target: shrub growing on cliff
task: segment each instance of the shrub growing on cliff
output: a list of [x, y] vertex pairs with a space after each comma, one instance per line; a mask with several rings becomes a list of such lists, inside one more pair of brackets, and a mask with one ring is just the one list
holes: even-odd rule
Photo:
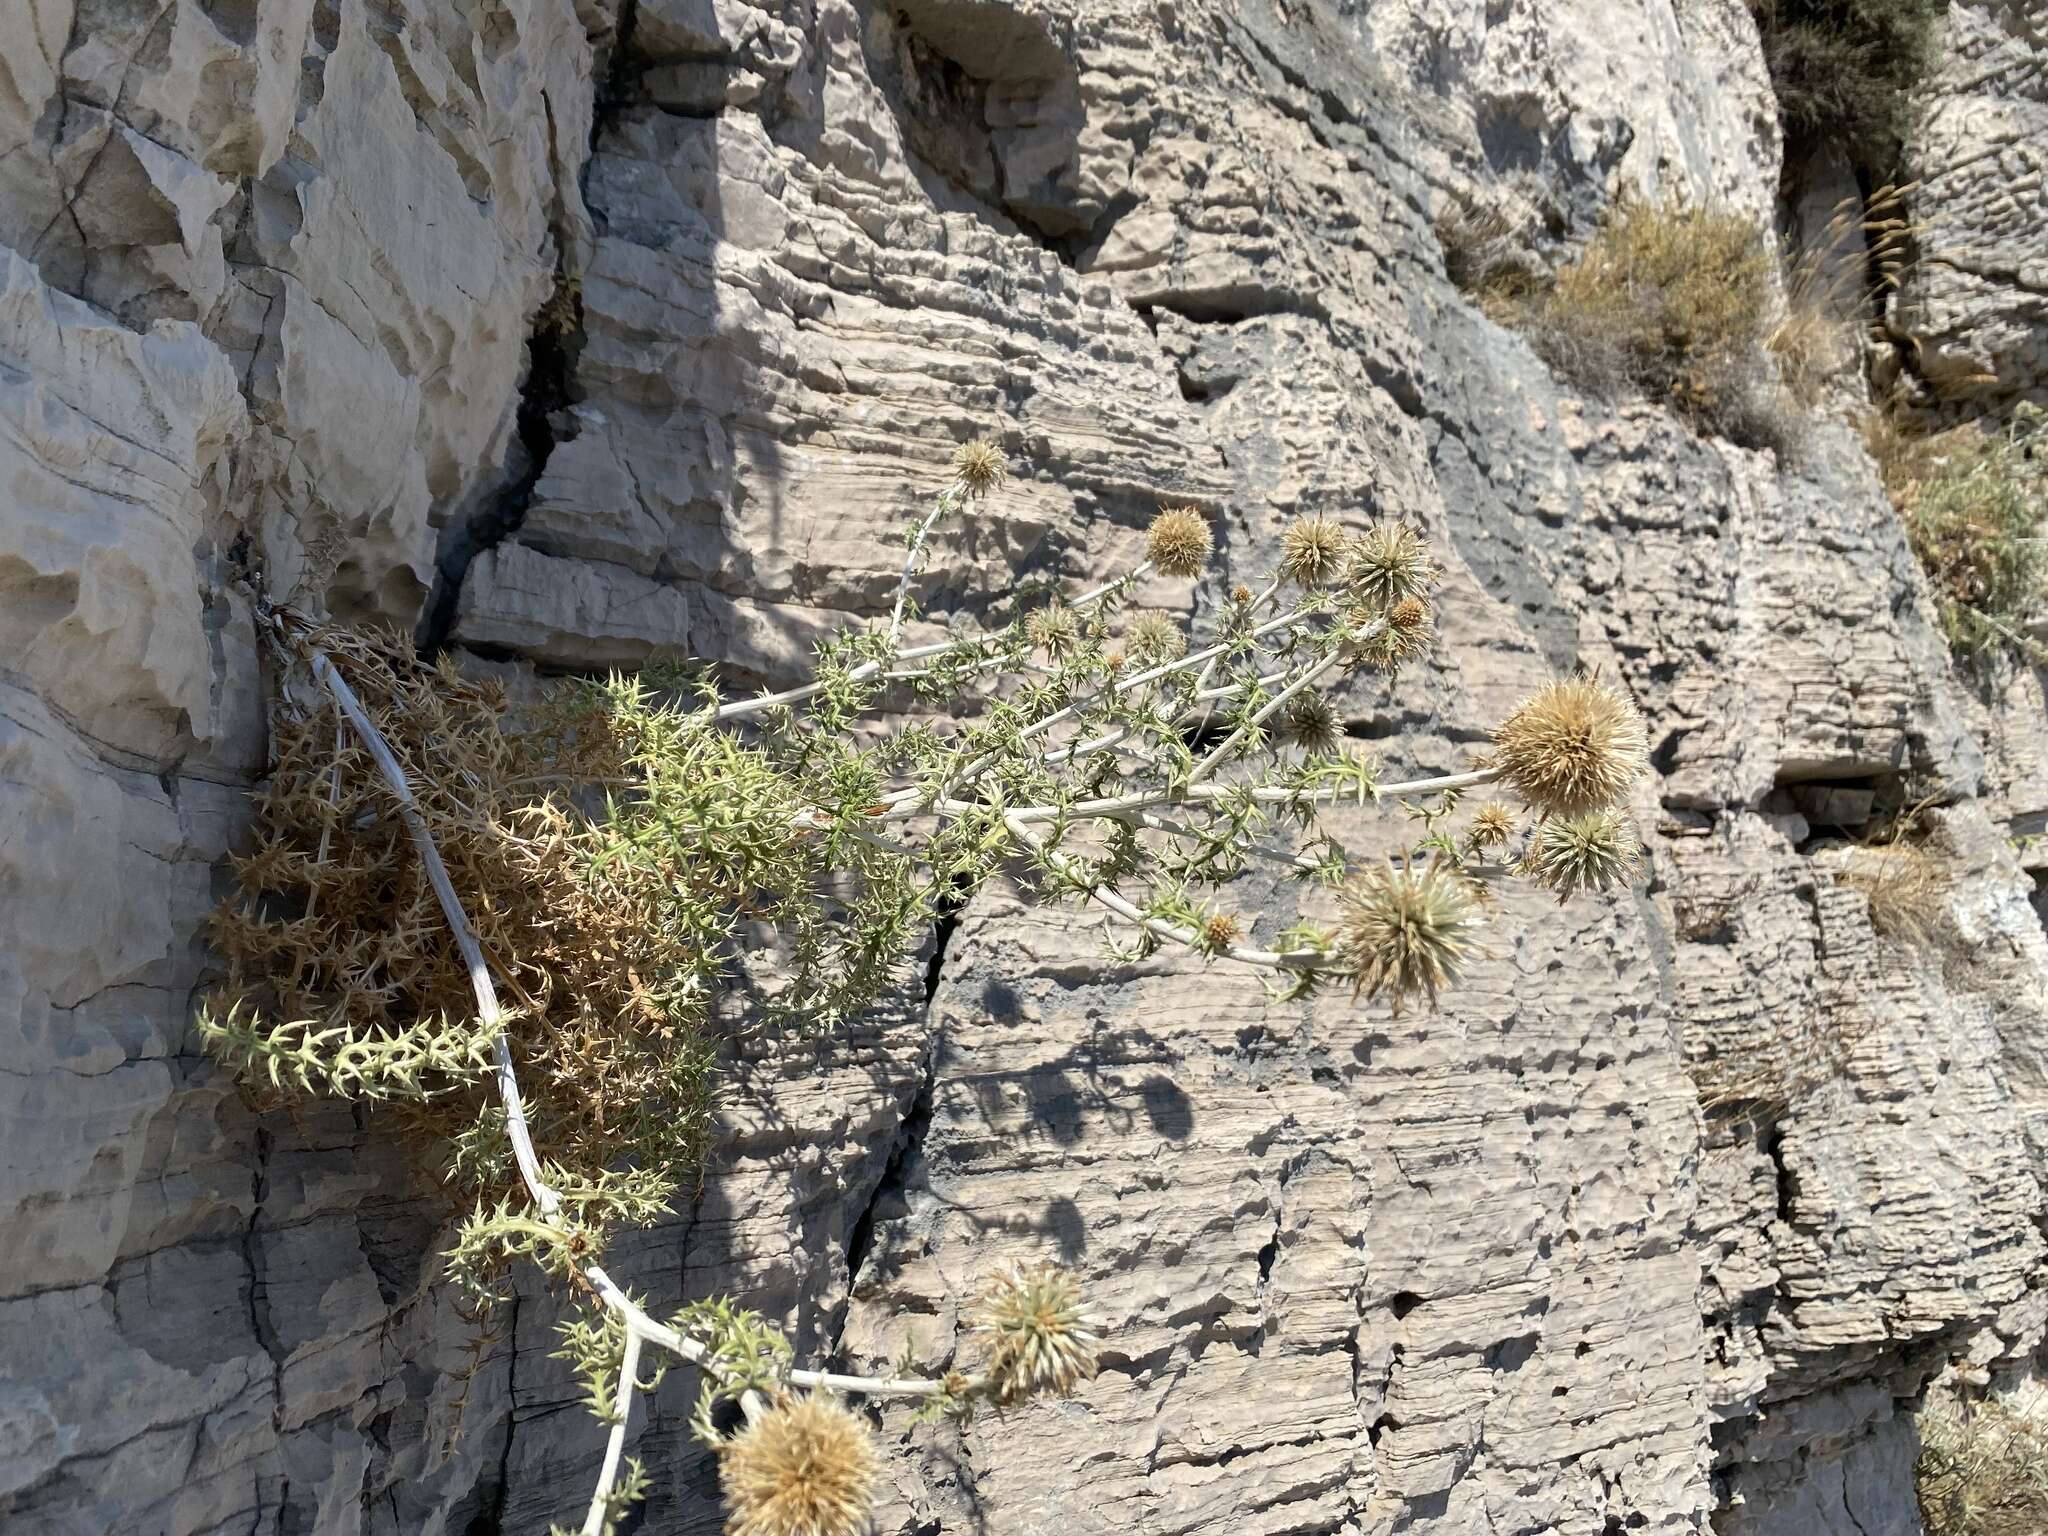
[[1958, 660], [1980, 667], [2004, 658], [2043, 662], [2048, 652], [2026, 629], [2039, 609], [2048, 560], [2042, 525], [2048, 517], [2048, 414], [2023, 404], [2003, 433], [1964, 429], [1930, 441], [1874, 444], [1915, 555], [1934, 585], [1945, 633]]
[[[697, 1365], [703, 1377], [695, 1430], [720, 1453], [735, 1534], [847, 1536], [864, 1525], [873, 1458], [862, 1423], [820, 1394], [900, 1395], [949, 1414], [1070, 1391], [1091, 1373], [1096, 1332], [1073, 1277], [1045, 1267], [998, 1275], [970, 1316], [976, 1340], [960, 1366], [936, 1380], [880, 1380], [799, 1369], [779, 1331], [721, 1301], [656, 1320], [602, 1268], [607, 1232], [658, 1217], [706, 1142], [719, 1003], [757, 950], [775, 973], [755, 1012], [790, 1027], [831, 1028], [876, 1000], [937, 917], [997, 874], [1106, 913], [1138, 956], [1169, 945], [1264, 971], [1284, 998], [1334, 984], [1399, 1006], [1454, 985], [1484, 917], [1483, 888], [1518, 872], [1562, 897], [1631, 880], [1640, 854], [1621, 804], [1646, 762], [1644, 723], [1617, 691], [1584, 677], [1546, 686], [1500, 725], [1492, 758], [1469, 771], [1393, 783], [1338, 730], [1324, 687], [1364, 667], [1392, 673], [1427, 656], [1439, 568], [1416, 529], [1386, 522], [1354, 534], [1321, 517], [1291, 527], [1270, 581], [1219, 592], [1205, 582], [1213, 532], [1196, 508], [1160, 511], [1135, 567], [1087, 592], [1049, 595], [1000, 628], [905, 645], [910, 585], [939, 519], [971, 513], [1003, 483], [1001, 455], [971, 443], [908, 542], [892, 615], [820, 645], [812, 682], [777, 693], [726, 701], [710, 679], [663, 675], [567, 685], [515, 718], [501, 691], [419, 663], [397, 641], [324, 630], [265, 604], [281, 677], [274, 772], [259, 802], [259, 837], [215, 926], [229, 977], [200, 1019], [202, 1034], [261, 1093], [387, 1101], [448, 1145], [451, 1174], [474, 1203], [447, 1258], [450, 1275], [487, 1298], [508, 1261], [534, 1261], [586, 1299], [562, 1343], [611, 1439], [583, 1530], [606, 1531], [644, 1480], [621, 1451], [648, 1344]], [[1305, 886], [1309, 916], [1263, 942], [1227, 900], [1232, 881], [1257, 861]], [[1418, 830], [1399, 860], [1356, 857], [1320, 819], [1338, 803], [1403, 807]], [[1202, 585], [1207, 626], [1129, 606], [1138, 581], [1152, 573]], [[1492, 800], [1466, 819], [1463, 793], [1497, 783], [1527, 807]], [[901, 690], [943, 713], [884, 717]], [[737, 1403], [747, 1427], [728, 1437], [713, 1410]]]
[[1921, 1448], [1915, 1471], [1917, 1499], [1926, 1536], [2037, 1536], [2048, 1527], [2048, 1430], [2039, 1417], [1992, 1399], [1970, 1402], [1948, 1387], [1930, 1387], [1925, 1405], [1914, 1418]]
[[1750, 0], [1787, 137], [1796, 149], [1830, 143], [1844, 147], [1861, 168], [1882, 177], [1891, 173], [1909, 125], [1911, 91], [1934, 64], [1936, 32], [1944, 0]]
[[1559, 271], [1552, 286], [1523, 310], [1523, 321], [1533, 344], [1555, 370], [1584, 388], [1603, 393], [1631, 387], [1672, 406], [1699, 427], [1748, 446], [1788, 446], [1790, 417], [1765, 352], [1773, 297], [1773, 251], [1762, 230], [1740, 215], [1706, 207], [1657, 207], [1632, 199], [1616, 204], [1576, 258]]

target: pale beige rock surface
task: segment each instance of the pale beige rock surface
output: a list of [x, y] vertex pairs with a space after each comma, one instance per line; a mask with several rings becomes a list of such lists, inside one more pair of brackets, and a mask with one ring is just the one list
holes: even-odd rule
[[[1208, 511], [1230, 571], [1261, 571], [1292, 514], [1415, 518], [1447, 558], [1440, 667], [1345, 693], [1345, 717], [1402, 767], [1458, 769], [1524, 689], [1578, 663], [1624, 682], [1650, 716], [1655, 772], [1637, 797], [1653, 873], [1628, 899], [1507, 905], [1471, 981], [1436, 1016], [1267, 1002], [1255, 981], [1165, 960], [1105, 969], [1095, 923], [991, 890], [911, 963], [889, 1008], [830, 1041], [734, 1037], [719, 1161], [690, 1208], [622, 1245], [614, 1270], [657, 1304], [729, 1290], [787, 1321], [802, 1351], [861, 1365], [954, 1358], [963, 1303], [998, 1258], [1055, 1255], [1082, 1272], [1111, 1332], [1103, 1373], [1079, 1399], [969, 1426], [911, 1429], [893, 1412], [882, 1532], [1729, 1532], [1837, 1536], [1914, 1531], [1907, 1407], [1952, 1359], [2006, 1371], [2041, 1347], [2048, 961], [2019, 834], [2048, 824], [2037, 687], [1990, 711], [1951, 677], [1920, 578], [1851, 433], [1820, 426], [1797, 464], [1700, 440], [1657, 407], [1577, 398], [1447, 283], [1431, 225], [1452, 201], [1503, 202], [1581, 232], [1624, 187], [1773, 206], [1778, 138], [1751, 23], [1733, 0], [1453, 8], [1050, 0], [494, 1], [469, 10], [356, 0], [243, 8], [0, 1], [0, 1229], [0, 1526], [38, 1532], [526, 1533], [578, 1515], [601, 1444], [552, 1348], [556, 1303], [531, 1284], [480, 1338], [432, 1268], [451, 1212], [382, 1122], [326, 1106], [258, 1118], [196, 1051], [188, 1019], [207, 961], [195, 938], [263, 757], [263, 669], [237, 567], [310, 608], [421, 625], [511, 678], [705, 657], [741, 683], [788, 678], [831, 625], [887, 603], [908, 516], [966, 436], [996, 434], [1015, 476], [987, 513], [943, 529], [917, 595], [929, 614], [973, 621], [1027, 582], [1118, 568], [1162, 498]], [[1947, 886], [1932, 948], [1878, 935], [1838, 818], [1900, 781], [1939, 793]], [[691, 1383], [678, 1373], [633, 1431], [657, 1479], [641, 1532], [715, 1530], [713, 1470], [685, 1433]], [[1953, 164], [1981, 146], [2023, 161], [2026, 89], [1957, 78]], [[1952, 334], [2008, 325], [2026, 357], [2024, 286], [1985, 280], [1920, 302]], [[1941, 227], [2017, 241], [2041, 220], [1941, 185]], [[1297, 894], [1250, 885], [1244, 915], [1276, 930]], [[1692, 1077], [1770, 1090], [1702, 1111]]]

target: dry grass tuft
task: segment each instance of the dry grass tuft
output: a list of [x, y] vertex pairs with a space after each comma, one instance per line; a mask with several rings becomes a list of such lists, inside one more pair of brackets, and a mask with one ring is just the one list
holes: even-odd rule
[[2048, 414], [2023, 404], [2002, 434], [1966, 427], [1935, 436], [1917, 437], [1895, 420], [1881, 415], [1866, 420], [1865, 439], [1904, 522], [1913, 551], [1937, 591], [1944, 631], [1958, 660], [1979, 667], [2003, 658], [2045, 661], [2048, 651], [2026, 631], [2042, 604], [2048, 561], [2042, 523], [2048, 519]]
[[1933, 1388], [1916, 1419], [1922, 1449], [1915, 1468], [1918, 1503], [1926, 1536], [2037, 1536], [2048, 1527], [2048, 1424], [1997, 1401], [1966, 1402], [1952, 1392]]
[[1896, 287], [1909, 264], [1914, 231], [1905, 211], [1905, 198], [1916, 188], [1887, 185], [1866, 200], [1850, 199], [1838, 206], [1826, 224], [1802, 249], [1784, 251], [1785, 310], [1764, 338], [1789, 392], [1800, 405], [1810, 408], [1821, 402], [1829, 384], [1853, 370], [1860, 361], [1862, 337], [1877, 312], [1879, 296]]
[[1773, 251], [1762, 230], [1742, 216], [1708, 207], [1658, 207], [1629, 199], [1615, 205], [1578, 257], [1559, 272], [1551, 289], [1524, 309], [1522, 325], [1550, 366], [1582, 387], [1606, 395], [1631, 387], [1675, 408], [1696, 426], [1746, 446], [1788, 449], [1794, 440], [1793, 415], [1764, 352], [1774, 292]]

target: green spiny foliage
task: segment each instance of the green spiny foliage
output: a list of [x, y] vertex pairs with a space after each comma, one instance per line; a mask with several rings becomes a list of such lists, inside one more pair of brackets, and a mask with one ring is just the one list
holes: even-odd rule
[[[394, 1103], [443, 1147], [450, 1180], [475, 1200], [446, 1257], [447, 1274], [478, 1297], [495, 1297], [512, 1262], [532, 1264], [589, 1304], [562, 1329], [561, 1349], [605, 1422], [651, 1380], [632, 1361], [649, 1340], [702, 1370], [695, 1432], [718, 1447], [749, 1532], [787, 1536], [777, 1511], [802, 1507], [806, 1437], [845, 1437], [849, 1421], [813, 1394], [850, 1381], [795, 1369], [788, 1341], [760, 1316], [713, 1298], [657, 1323], [611, 1282], [599, 1261], [613, 1231], [656, 1221], [696, 1166], [707, 1135], [723, 995], [751, 985], [757, 1026], [831, 1030], [874, 1006], [937, 917], [995, 877], [1105, 911], [1131, 935], [1125, 956], [1183, 945], [1210, 962], [1260, 966], [1289, 998], [1335, 980], [1395, 1005], [1452, 984], [1482, 910], [1482, 886], [1513, 874], [1514, 816], [1496, 801], [1460, 828], [1461, 790], [1500, 782], [1543, 812], [1604, 815], [1602, 868], [1545, 880], [1562, 893], [1633, 873], [1636, 836], [1616, 807], [1646, 763], [1641, 720], [1624, 697], [1583, 678], [1543, 689], [1497, 731], [1498, 761], [1442, 778], [1388, 785], [1363, 749], [1348, 748], [1324, 688], [1361, 669], [1393, 674], [1429, 654], [1438, 567], [1417, 529], [1395, 522], [1351, 532], [1320, 516], [1289, 529], [1279, 572], [1263, 588], [1197, 589], [1196, 623], [1125, 606], [1148, 573], [1199, 582], [1214, 536], [1197, 509], [1169, 507], [1153, 522], [1139, 566], [1085, 594], [1044, 596], [1000, 628], [906, 646], [911, 584], [933, 526], [1002, 485], [1001, 455], [975, 444], [911, 532], [894, 614], [818, 645], [811, 682], [783, 693], [727, 702], [712, 677], [671, 667], [563, 686], [515, 721], [501, 691], [417, 662], [400, 639], [323, 630], [268, 608], [285, 677], [255, 848], [235, 864], [242, 889], [213, 922], [230, 974], [201, 1020], [203, 1036], [246, 1080], [272, 1094], [338, 1093]], [[932, 1414], [1072, 1389], [1091, 1372], [1095, 1337], [1072, 1278], [1041, 1268], [1009, 1274], [984, 1299], [990, 1358], [981, 1372], [853, 1388], [919, 1396]], [[1321, 817], [1325, 806], [1409, 803], [1420, 837], [1401, 866], [1356, 858]], [[1318, 906], [1262, 948], [1225, 888], [1255, 863], [1277, 867]], [[839, 1445], [829, 1506], [854, 1530], [871, 1467], [860, 1446]], [[586, 1529], [609, 1529], [642, 1477], [600, 1485]], [[736, 1442], [714, 1422], [720, 1401], [739, 1402], [751, 1422]], [[884, 712], [907, 694], [935, 709], [888, 723]], [[474, 930], [476, 970], [450, 939]]]

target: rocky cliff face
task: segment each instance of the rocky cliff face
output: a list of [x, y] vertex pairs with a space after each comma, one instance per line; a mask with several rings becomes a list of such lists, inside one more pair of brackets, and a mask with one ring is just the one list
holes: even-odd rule
[[[1796, 463], [1698, 438], [1659, 407], [1579, 398], [1449, 284], [1432, 225], [1452, 205], [1507, 206], [1571, 235], [1624, 190], [1773, 209], [1779, 133], [1752, 21], [1737, 0], [1513, 0], [1486, 8], [1315, 0], [629, 0], [0, 2], [0, 1087], [0, 1522], [11, 1532], [528, 1532], [576, 1508], [600, 1451], [533, 1289], [480, 1332], [434, 1275], [449, 1209], [378, 1123], [332, 1107], [259, 1119], [194, 1047], [188, 1018], [208, 961], [195, 939], [265, 754], [263, 674], [238, 569], [308, 608], [410, 624], [479, 665], [525, 674], [710, 656], [740, 681], [790, 676], [814, 634], [885, 599], [895, 530], [966, 435], [994, 432], [1020, 473], [987, 516], [948, 531], [921, 594], [930, 612], [970, 616], [1023, 572], [1078, 576], [1118, 563], [1163, 495], [1210, 511], [1232, 567], [1259, 569], [1293, 513], [1416, 518], [1448, 557], [1443, 668], [1399, 692], [1362, 680], [1343, 700], [1351, 728], [1422, 770], [1454, 770], [1520, 690], [1576, 663], [1624, 680], [1651, 718], [1657, 772], [1639, 797], [1654, 875], [1631, 900], [1510, 906], [1471, 982], [1434, 1017], [1268, 1002], [1256, 982], [1164, 959], [1106, 972], [1092, 926], [991, 895], [940, 936], [885, 1015], [823, 1044], [736, 1038], [720, 1160], [692, 1207], [629, 1243], [614, 1271], [661, 1303], [727, 1289], [784, 1318], [808, 1354], [943, 1364], [962, 1297], [994, 1258], [1055, 1253], [1083, 1273], [1112, 1333], [1103, 1374], [1078, 1402], [936, 1431], [891, 1420], [885, 1532], [1663, 1532], [1851, 1536], [1913, 1532], [1911, 1399], [1952, 1360], [2021, 1370], [2047, 1330], [2048, 956], [2020, 834], [2048, 825], [2048, 744], [2032, 679], [1990, 704], [1956, 684], [1901, 532], [1851, 431], [1818, 421]], [[2045, 388], [2036, 133], [2045, 44], [2028, 7], [1957, 5], [1920, 157], [1924, 263], [1891, 315], [1917, 376], [1953, 398]], [[1880, 937], [1824, 830], [1909, 778], [1944, 802], [1948, 959]], [[720, 1517], [678, 1375], [635, 1431], [658, 1484], [638, 1531], [711, 1531]], [[1702, 1111], [1698, 1084], [1766, 1083], [1777, 1112]]]

